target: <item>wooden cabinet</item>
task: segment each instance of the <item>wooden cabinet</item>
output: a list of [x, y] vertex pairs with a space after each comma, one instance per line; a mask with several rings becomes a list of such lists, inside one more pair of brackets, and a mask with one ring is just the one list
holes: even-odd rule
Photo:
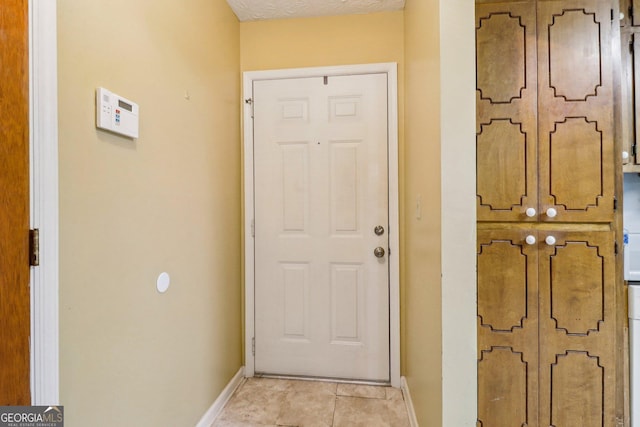
[[621, 82], [623, 96], [621, 105], [622, 127], [621, 131], [623, 146], [622, 151], [627, 155], [623, 157], [624, 172], [640, 172], [640, 153], [638, 149], [640, 142], [640, 120], [636, 117], [640, 112], [640, 0], [620, 0], [621, 22], [621, 58], [622, 72]]
[[562, 232], [550, 232], [556, 239], [555, 245], [541, 244], [538, 268], [539, 281], [540, 355], [540, 415], [541, 425], [595, 427], [616, 425], [616, 410], [621, 412], [622, 408], [616, 408], [616, 310], [625, 308], [624, 301], [618, 301], [615, 271], [614, 233], [610, 231]]
[[477, 167], [477, 208], [479, 221], [612, 222], [614, 218], [614, 143], [611, 8], [607, 1], [540, 1], [493, 3], [478, 3], [476, 12], [477, 54]]
[[614, 77], [617, 22], [611, 19], [617, 11], [612, 2], [600, 0], [551, 1], [547, 0], [491, 2], [476, 0], [477, 107], [478, 316], [478, 425], [485, 427], [519, 426], [610, 427], [621, 425], [624, 407], [621, 396], [620, 310], [625, 310], [621, 280], [616, 272], [617, 201], [615, 91], [619, 81]]
[[570, 231], [554, 228], [502, 228], [479, 228], [478, 233], [478, 336], [480, 345], [478, 359], [479, 424], [485, 427], [508, 426], [616, 426], [616, 421], [616, 334], [616, 309], [618, 302], [616, 292], [614, 233], [601, 226], [602, 231]]

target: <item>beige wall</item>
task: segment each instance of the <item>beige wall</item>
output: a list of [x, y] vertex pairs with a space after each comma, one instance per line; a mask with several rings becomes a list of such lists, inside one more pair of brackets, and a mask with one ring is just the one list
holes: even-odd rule
[[381, 62], [398, 62], [401, 68], [403, 61], [403, 11], [362, 15], [261, 21], [241, 23], [241, 66], [243, 71], [354, 64]]
[[[442, 426], [442, 388], [441, 253], [441, 196], [440, 67], [440, 45], [439, 0], [407, 0], [405, 10], [406, 109], [405, 120], [405, 182], [406, 211], [405, 220], [404, 261], [405, 310], [406, 325], [404, 370], [411, 392], [420, 425]], [[422, 211], [421, 218], [417, 214], [419, 203]]]
[[[143, 0], [58, 0], [60, 203], [60, 370], [61, 398], [69, 427], [93, 426], [194, 426], [241, 366], [240, 263], [239, 24], [224, 0]], [[103, 86], [140, 104], [140, 138], [134, 142], [95, 129], [95, 87]], [[155, 291], [156, 277], [165, 270], [171, 274], [172, 284], [166, 295]]]
[[[241, 365], [240, 224], [240, 71], [382, 62], [399, 63], [402, 362], [421, 425], [475, 426], [475, 334], [474, 135], [473, 2], [469, 0], [407, 0], [405, 12], [238, 23], [224, 0], [146, 1], [58, 0], [60, 133], [60, 262], [61, 396], [69, 426], [111, 426], [116, 415], [120, 426], [194, 425]], [[141, 104], [141, 137], [133, 143], [95, 129], [94, 87], [102, 85]], [[172, 274], [172, 287], [162, 296], [155, 291], [155, 280], [162, 270]]]

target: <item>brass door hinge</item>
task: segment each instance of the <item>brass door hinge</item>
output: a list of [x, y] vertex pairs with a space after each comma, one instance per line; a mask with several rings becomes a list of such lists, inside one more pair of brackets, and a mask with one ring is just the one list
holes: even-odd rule
[[29, 233], [29, 266], [39, 266], [40, 262], [39, 237], [39, 229], [32, 229]]
[[251, 118], [254, 118], [254, 103], [252, 98], [248, 98], [244, 100], [245, 104], [249, 105], [251, 108]]

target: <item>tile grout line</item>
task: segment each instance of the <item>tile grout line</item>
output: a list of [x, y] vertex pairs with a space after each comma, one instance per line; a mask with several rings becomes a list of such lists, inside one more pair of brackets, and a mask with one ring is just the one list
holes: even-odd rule
[[394, 400], [392, 399], [387, 399], [386, 397], [382, 398], [376, 397], [360, 396], [342, 395], [336, 395], [340, 397], [359, 399], [378, 400], [385, 401], [390, 400]]
[[332, 418], [331, 427], [334, 427], [335, 425], [335, 417], [337, 406], [337, 396], [338, 398], [337, 391], [337, 385], [336, 388], [336, 393], [334, 396], [334, 405], [333, 414]]

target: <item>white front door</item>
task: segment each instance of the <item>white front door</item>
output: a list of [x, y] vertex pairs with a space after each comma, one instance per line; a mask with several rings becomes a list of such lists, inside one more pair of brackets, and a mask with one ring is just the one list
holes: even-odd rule
[[253, 89], [254, 118], [255, 244], [255, 371], [259, 373], [327, 377], [381, 381], [390, 381], [389, 348], [389, 249], [387, 82], [387, 74], [360, 75], [255, 81]]

